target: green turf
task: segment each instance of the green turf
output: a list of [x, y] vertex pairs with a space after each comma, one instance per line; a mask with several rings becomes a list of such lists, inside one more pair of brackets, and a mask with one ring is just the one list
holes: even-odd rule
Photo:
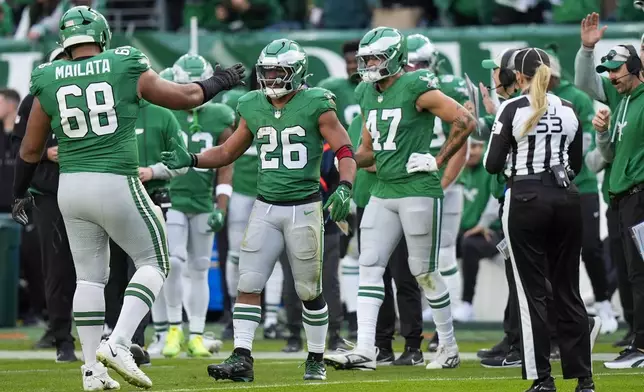
[[[304, 368], [296, 361], [276, 361], [272, 360], [256, 361], [254, 383], [234, 383], [227, 381], [215, 381], [207, 376], [206, 367], [211, 361], [179, 359], [174, 360], [155, 360], [153, 367], [143, 368], [153, 381], [153, 390], [159, 392], [179, 392], [244, 389], [260, 389], [267, 392], [278, 391], [311, 390], [317, 392], [359, 391], [378, 392], [425, 392], [429, 390], [442, 392], [485, 391], [524, 391], [530, 383], [520, 379], [520, 369], [484, 369], [472, 361], [464, 363], [458, 369], [434, 371], [428, 371], [421, 367], [406, 368], [382, 367], [372, 372], [328, 370], [328, 380], [324, 382], [303, 382], [302, 377]], [[53, 392], [82, 391], [79, 364], [57, 364], [47, 361], [1, 361], [0, 366], [1, 390], [9, 392]], [[642, 392], [642, 372], [630, 371], [607, 371], [595, 363], [597, 391]], [[574, 391], [575, 381], [563, 381], [560, 376], [560, 369], [556, 365], [554, 372], [559, 391]], [[133, 391], [140, 390], [127, 384], [117, 375], [110, 371], [115, 380], [121, 383], [121, 391]]]

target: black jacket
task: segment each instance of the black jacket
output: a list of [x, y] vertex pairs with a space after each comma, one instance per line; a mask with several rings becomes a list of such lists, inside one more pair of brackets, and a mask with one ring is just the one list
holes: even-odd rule
[[[52, 195], [57, 195], [59, 176], [59, 167], [57, 163], [48, 160], [45, 152], [37, 168], [31, 183], [31, 187], [40, 193]], [[17, 156], [21, 142], [25, 134], [27, 123], [32, 106], [34, 97], [29, 93], [22, 101], [18, 110], [18, 116], [12, 136], [13, 141], [14, 152]], [[57, 145], [57, 141], [54, 137], [53, 132], [51, 132], [47, 141], [46, 148], [52, 147]]]

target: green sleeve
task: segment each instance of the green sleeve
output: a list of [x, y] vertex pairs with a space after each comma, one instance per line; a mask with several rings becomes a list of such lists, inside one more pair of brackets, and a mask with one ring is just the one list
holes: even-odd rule
[[606, 99], [605, 104], [608, 105], [612, 112], [615, 109], [621, 100], [621, 96], [617, 90], [615, 86], [613, 86], [610, 80], [606, 77], [602, 77], [602, 84], [604, 92]]
[[127, 75], [130, 80], [134, 83], [138, 82], [138, 79], [142, 73], [150, 69], [150, 62], [147, 56], [137, 49], [131, 46], [122, 46], [114, 50], [114, 54], [122, 68], [121, 72]]
[[42, 91], [46, 83], [46, 69], [53, 63], [50, 62], [41, 64], [34, 69], [31, 74], [31, 78], [29, 88], [29, 93], [34, 96], [38, 97]]
[[427, 70], [423, 69], [407, 74], [410, 79], [408, 86], [410, 93], [414, 98], [414, 100], [426, 92], [438, 89], [440, 89], [440, 85], [439, 80], [434, 74]]
[[334, 94], [328, 90], [316, 87], [311, 89], [311, 96], [312, 106], [314, 109], [313, 118], [318, 118], [324, 113], [330, 110], [336, 111], [337, 109], [335, 101], [336, 98]]
[[247, 119], [252, 117], [253, 109], [253, 104], [256, 99], [258, 95], [258, 90], [248, 92], [239, 98], [236, 110], [237, 117]]

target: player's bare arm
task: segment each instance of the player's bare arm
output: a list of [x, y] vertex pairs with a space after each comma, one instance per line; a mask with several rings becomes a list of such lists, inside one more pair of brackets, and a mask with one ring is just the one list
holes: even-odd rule
[[329, 144], [331, 148], [335, 153], [338, 163], [338, 170], [340, 174], [340, 181], [346, 181], [353, 184], [357, 168], [354, 154], [349, 136], [337, 117], [335, 111], [327, 111], [320, 116], [318, 120], [320, 133]]
[[[217, 207], [225, 211], [227, 211], [230, 195], [228, 194], [232, 192], [232, 187], [233, 167], [232, 163], [221, 167], [217, 171], [217, 189], [222, 191], [217, 192], [216, 200], [217, 202]], [[231, 137], [233, 133], [232, 129], [228, 128], [219, 136], [218, 145], [222, 146]], [[223, 191], [224, 189], [229, 189], [230, 192]]]
[[224, 143], [196, 155], [197, 163], [195, 166], [201, 168], [220, 168], [231, 164], [245, 152], [251, 145], [254, 137], [245, 120], [241, 118], [237, 129], [228, 137]]
[[140, 75], [138, 82], [137, 87], [138, 95], [148, 101], [163, 107], [176, 110], [191, 109], [209, 101], [216, 95], [223, 90], [227, 90], [243, 83], [244, 73], [244, 69], [241, 64], [237, 64], [224, 70], [217, 68], [212, 76], [205, 80], [193, 83], [179, 84], [165, 80], [152, 70], [148, 70]]
[[476, 127], [476, 120], [468, 110], [451, 98], [447, 96], [438, 90], [432, 90], [421, 95], [417, 100], [416, 104], [420, 109], [424, 109], [429, 111], [440, 118], [441, 120], [452, 124], [449, 136], [436, 158], [437, 167], [441, 167], [449, 161], [465, 144], [469, 136]]
[[361, 142], [355, 155], [355, 159], [358, 167], [363, 168], [372, 168], [373, 166], [375, 172], [375, 155], [374, 153], [371, 135], [365, 125], [363, 127], [361, 138]]

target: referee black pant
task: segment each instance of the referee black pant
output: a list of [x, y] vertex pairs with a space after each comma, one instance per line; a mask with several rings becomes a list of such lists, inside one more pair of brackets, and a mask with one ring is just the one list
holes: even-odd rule
[[633, 345], [640, 350], [644, 349], [644, 261], [637, 247], [630, 230], [632, 227], [644, 221], [644, 191], [640, 191], [636, 193], [620, 197], [612, 202], [617, 205], [619, 221], [619, 228], [626, 262], [628, 271], [628, 280], [631, 285], [633, 296], [633, 329], [635, 336]]
[[582, 248], [582, 258], [592, 286], [596, 302], [602, 302], [610, 299], [607, 270], [606, 271], [605, 264], [600, 236], [600, 206], [598, 193], [580, 194], [583, 227]]
[[[400, 322], [400, 334], [405, 340], [405, 347], [419, 350], [423, 337], [422, 300], [423, 294], [415, 278], [411, 273], [409, 267], [407, 246], [403, 237], [393, 251], [383, 276], [385, 297], [379, 311], [376, 328], [375, 345], [382, 349], [392, 349], [392, 341], [394, 337], [396, 318], [392, 281], [396, 282], [396, 298], [398, 306]], [[364, 208], [358, 208], [358, 227], [364, 213]], [[360, 230], [357, 235], [360, 236]]]
[[503, 212], [503, 229], [508, 241], [520, 315], [521, 347], [523, 377], [530, 380], [542, 379], [550, 376], [550, 342], [548, 298], [553, 297], [552, 305], [550, 319], [556, 320], [556, 328], [561, 356], [563, 375], [564, 379], [587, 377], [591, 376], [590, 335], [588, 316], [579, 292], [579, 261], [582, 239], [582, 223], [579, 193], [574, 185], [568, 189], [559, 188], [544, 179], [543, 183], [539, 180], [515, 181], [507, 191]]
[[628, 274], [628, 268], [621, 235], [619, 215], [617, 205], [611, 203], [606, 212], [610, 258], [617, 270], [617, 277], [619, 294], [625, 320], [628, 325], [630, 330], [633, 330], [634, 311], [633, 294], [631, 283]]
[[33, 209], [33, 218], [38, 231], [41, 253], [46, 305], [49, 318], [49, 327], [48, 332], [54, 337], [57, 347], [64, 342], [73, 342], [74, 339], [71, 334], [72, 324], [72, 313], [73, 299], [76, 287], [76, 277], [74, 264], [62, 215], [59, 209], [56, 195], [48, 195], [34, 194], [34, 201], [36, 208]]

